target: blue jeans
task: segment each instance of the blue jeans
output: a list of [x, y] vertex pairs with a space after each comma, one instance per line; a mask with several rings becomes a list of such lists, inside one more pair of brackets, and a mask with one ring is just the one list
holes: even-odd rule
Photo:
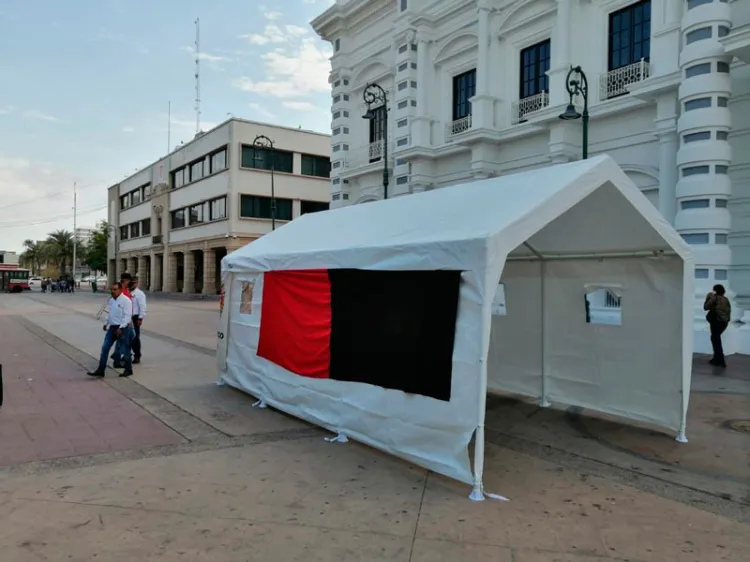
[[131, 332], [131, 328], [124, 328], [119, 339], [117, 339], [116, 334], [119, 326], [108, 326], [102, 346], [99, 363], [97, 370], [99, 372], [104, 372], [106, 368], [109, 353], [112, 347], [116, 342], [121, 354], [120, 360], [124, 362], [125, 371], [132, 371], [132, 360], [130, 348]]
[[[126, 354], [123, 350], [123, 337], [116, 341], [114, 351], [112, 355], [112, 359], [117, 363], [119, 363], [123, 361]], [[138, 335], [138, 328], [128, 328], [129, 336], [129, 342], [128, 351], [127, 355], [130, 357], [136, 339]]]

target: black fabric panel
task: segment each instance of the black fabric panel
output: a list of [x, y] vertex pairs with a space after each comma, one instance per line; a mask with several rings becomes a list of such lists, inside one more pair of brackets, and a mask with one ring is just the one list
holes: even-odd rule
[[451, 392], [452, 360], [459, 298], [460, 271], [378, 271], [349, 269], [329, 270], [331, 289], [331, 340], [330, 379], [359, 382], [450, 401]]

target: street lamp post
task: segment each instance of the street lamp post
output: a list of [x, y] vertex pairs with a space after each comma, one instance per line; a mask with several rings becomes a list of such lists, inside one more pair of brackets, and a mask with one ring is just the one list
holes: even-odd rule
[[[276, 215], [276, 204], [274, 179], [275, 167], [275, 150], [274, 143], [271, 139], [264, 135], [257, 135], [253, 142], [253, 147], [262, 149], [270, 152], [271, 166], [270, 170], [271, 174], [271, 211], [272, 231], [275, 231]], [[258, 156], [254, 154], [256, 162], [259, 160]]]
[[[559, 116], [561, 120], [574, 120], [582, 118], [582, 158], [587, 160], [588, 154], [588, 131], [589, 123], [588, 100], [588, 82], [585, 74], [580, 66], [571, 67], [566, 77], [566, 89], [569, 95], [569, 103], [564, 113]], [[573, 98], [578, 95], [582, 95], [584, 104], [582, 113], [578, 112], [573, 104]]]
[[367, 111], [362, 117], [371, 122], [375, 120], [376, 116], [372, 106], [378, 104], [382, 105], [384, 114], [383, 125], [383, 152], [382, 156], [384, 164], [382, 181], [383, 187], [384, 199], [388, 198], [389, 173], [387, 157], [388, 157], [388, 103], [386, 91], [381, 86], [376, 83], [367, 85], [363, 93], [363, 97], [364, 101], [367, 106]]

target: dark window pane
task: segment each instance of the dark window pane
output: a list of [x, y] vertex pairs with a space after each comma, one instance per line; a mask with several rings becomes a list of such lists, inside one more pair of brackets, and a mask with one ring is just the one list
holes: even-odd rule
[[245, 168], [268, 170], [274, 169], [275, 171], [289, 173], [293, 173], [293, 155], [291, 152], [261, 148], [257, 148], [250, 145], [242, 146], [241, 166]]
[[521, 53], [520, 100], [544, 92], [548, 90], [548, 77], [546, 73], [549, 69], [550, 65], [550, 39], [522, 50]]
[[305, 175], [325, 178], [329, 178], [330, 176], [331, 163], [328, 157], [301, 154], [301, 173]]
[[325, 202], [321, 202], [307, 201], [303, 200], [301, 203], [301, 214], [305, 214], [329, 210], [329, 203]]
[[171, 227], [172, 229], [184, 227], [185, 225], [185, 209], [180, 209], [171, 212]]
[[476, 87], [476, 70], [472, 70], [453, 77], [453, 121], [465, 118], [472, 114], [471, 102], [469, 100], [475, 95]]
[[141, 233], [144, 237], [150, 235], [151, 231], [151, 219], [144, 219], [141, 223]]
[[[245, 195], [241, 195], [240, 208], [240, 216], [244, 218], [255, 218], [272, 219], [272, 199], [268, 197]], [[292, 220], [292, 200], [276, 198], [276, 219], [281, 220]]]

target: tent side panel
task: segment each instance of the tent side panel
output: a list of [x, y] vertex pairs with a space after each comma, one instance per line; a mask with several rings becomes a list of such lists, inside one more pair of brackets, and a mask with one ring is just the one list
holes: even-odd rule
[[230, 313], [231, 307], [224, 305], [231, 301], [231, 290], [234, 274], [226, 274], [222, 276], [222, 290], [220, 304], [220, 316], [218, 324], [217, 339], [218, 337], [216, 354], [218, 370], [221, 376], [226, 370], [227, 345], [229, 334]]
[[[551, 261], [547, 263], [547, 366], [548, 396], [550, 400], [658, 425], [677, 431], [681, 421], [681, 394], [683, 370], [683, 263], [679, 258], [659, 259], [630, 259]], [[612, 286], [621, 294], [620, 306], [621, 326], [587, 322], [585, 299], [587, 287]]]
[[507, 261], [505, 265], [501, 281], [503, 285], [505, 296], [505, 315], [492, 314], [490, 347], [488, 358], [488, 390], [493, 391], [503, 391], [521, 395], [537, 397], [541, 396], [543, 359], [542, 354], [542, 343], [541, 316], [542, 312], [540, 262]]
[[[479, 423], [478, 400], [481, 385], [482, 321], [482, 297], [475, 274], [465, 272], [462, 277], [453, 359], [451, 398], [449, 402], [367, 384], [306, 377], [295, 374], [257, 355], [262, 311], [262, 275], [256, 279], [250, 313], [242, 313], [241, 296], [233, 297], [230, 324], [231, 337], [228, 342], [227, 373], [224, 378], [231, 385], [264, 400], [268, 405], [335, 432], [342, 432], [350, 437], [434, 471], [469, 484], [473, 481], [468, 445]], [[238, 274], [231, 294], [241, 295], [243, 282], [251, 281]]]

